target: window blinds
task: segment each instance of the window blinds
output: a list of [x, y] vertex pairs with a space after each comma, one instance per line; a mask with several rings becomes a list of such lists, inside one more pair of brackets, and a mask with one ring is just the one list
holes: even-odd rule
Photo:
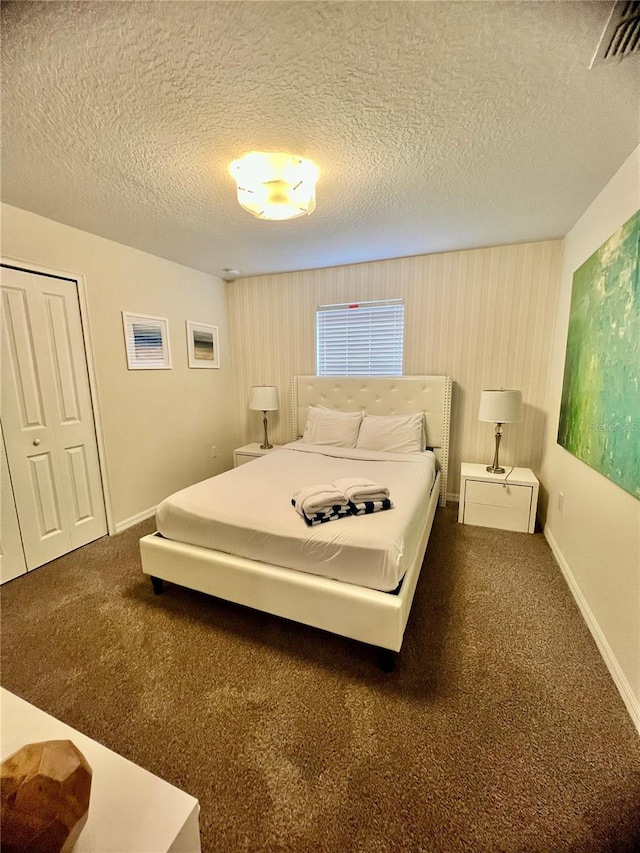
[[318, 306], [316, 317], [317, 339], [317, 375], [354, 375], [387, 376], [403, 375], [404, 303], [401, 299], [352, 304], [341, 304]]

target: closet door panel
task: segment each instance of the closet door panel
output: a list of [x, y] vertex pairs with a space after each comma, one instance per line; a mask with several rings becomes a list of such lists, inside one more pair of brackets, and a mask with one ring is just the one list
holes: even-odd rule
[[61, 473], [52, 422], [52, 392], [53, 376], [50, 358], [36, 351], [42, 348], [46, 331], [43, 318], [33, 311], [29, 274], [11, 269], [2, 269], [2, 417], [9, 466], [27, 566], [33, 568], [51, 560], [70, 550], [71, 540], [64, 520], [65, 486]]
[[58, 422], [62, 425], [79, 423], [81, 418], [73, 359], [70, 325], [64, 297], [58, 294], [43, 293], [43, 301], [48, 327], [50, 348], [55, 379], [55, 392]]
[[27, 571], [11, 482], [7, 462], [3, 435], [0, 425], [0, 585], [23, 574]]
[[[40, 382], [35, 363], [34, 343], [27, 302], [27, 293], [25, 287], [14, 287], [2, 286], [3, 307], [3, 340], [8, 348], [8, 352], [3, 352], [3, 363], [10, 370], [13, 389], [18, 406], [15, 410], [11, 407], [3, 407], [4, 418], [9, 420], [10, 429], [31, 430], [45, 426]], [[8, 377], [3, 372], [3, 380], [7, 381]]]
[[74, 525], [96, 517], [92, 495], [90, 467], [88, 463], [85, 445], [65, 448], [70, 481], [72, 485], [73, 501], [72, 513]]
[[106, 534], [106, 520], [93, 415], [80, 316], [75, 285], [66, 280], [45, 278], [39, 289], [33, 288], [33, 311], [43, 315], [46, 327], [46, 342], [53, 375], [51, 412], [56, 439], [67, 487], [66, 520], [73, 549]]

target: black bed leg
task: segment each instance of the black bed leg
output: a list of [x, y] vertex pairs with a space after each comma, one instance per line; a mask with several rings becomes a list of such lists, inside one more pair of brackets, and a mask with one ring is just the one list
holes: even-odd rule
[[163, 593], [164, 589], [164, 584], [163, 579], [152, 576], [150, 575], [153, 588], [154, 594], [159, 595]]
[[378, 665], [381, 670], [386, 673], [390, 673], [394, 671], [397, 657], [397, 653], [391, 650], [383, 648], [378, 648]]

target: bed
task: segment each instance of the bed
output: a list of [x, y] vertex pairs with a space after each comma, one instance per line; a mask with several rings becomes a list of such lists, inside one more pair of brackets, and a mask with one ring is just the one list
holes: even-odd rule
[[[376, 646], [381, 651], [380, 666], [391, 671], [401, 646], [437, 505], [446, 505], [451, 397], [451, 378], [443, 376], [413, 376], [388, 378], [296, 376], [291, 379], [290, 407], [291, 443], [256, 460], [180, 492], [160, 504], [157, 511], [158, 532], [144, 537], [140, 543], [143, 572], [150, 576], [156, 593], [162, 592], [163, 580]], [[372, 416], [407, 416], [421, 413], [424, 453], [386, 453], [382, 450], [328, 446], [309, 441], [308, 416], [318, 414], [318, 408], [345, 414], [362, 412], [368, 424], [383, 423]], [[365, 476], [389, 485], [394, 502], [393, 510], [308, 527], [289, 502], [296, 485], [335, 480], [339, 476]]]

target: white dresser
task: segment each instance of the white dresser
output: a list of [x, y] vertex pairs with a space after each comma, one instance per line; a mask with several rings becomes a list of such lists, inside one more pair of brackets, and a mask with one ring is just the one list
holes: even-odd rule
[[1, 739], [1, 755], [3, 760], [27, 743], [69, 739], [82, 753], [93, 770], [88, 819], [73, 849], [74, 853], [188, 853], [200, 853], [199, 804], [196, 799], [2, 688], [0, 692], [2, 720]]
[[462, 463], [461, 470], [460, 499], [458, 521], [462, 523], [522, 532], [534, 533], [539, 489], [539, 482], [531, 470], [524, 468], [506, 468], [505, 474], [492, 474], [486, 470], [486, 465], [474, 463]]

